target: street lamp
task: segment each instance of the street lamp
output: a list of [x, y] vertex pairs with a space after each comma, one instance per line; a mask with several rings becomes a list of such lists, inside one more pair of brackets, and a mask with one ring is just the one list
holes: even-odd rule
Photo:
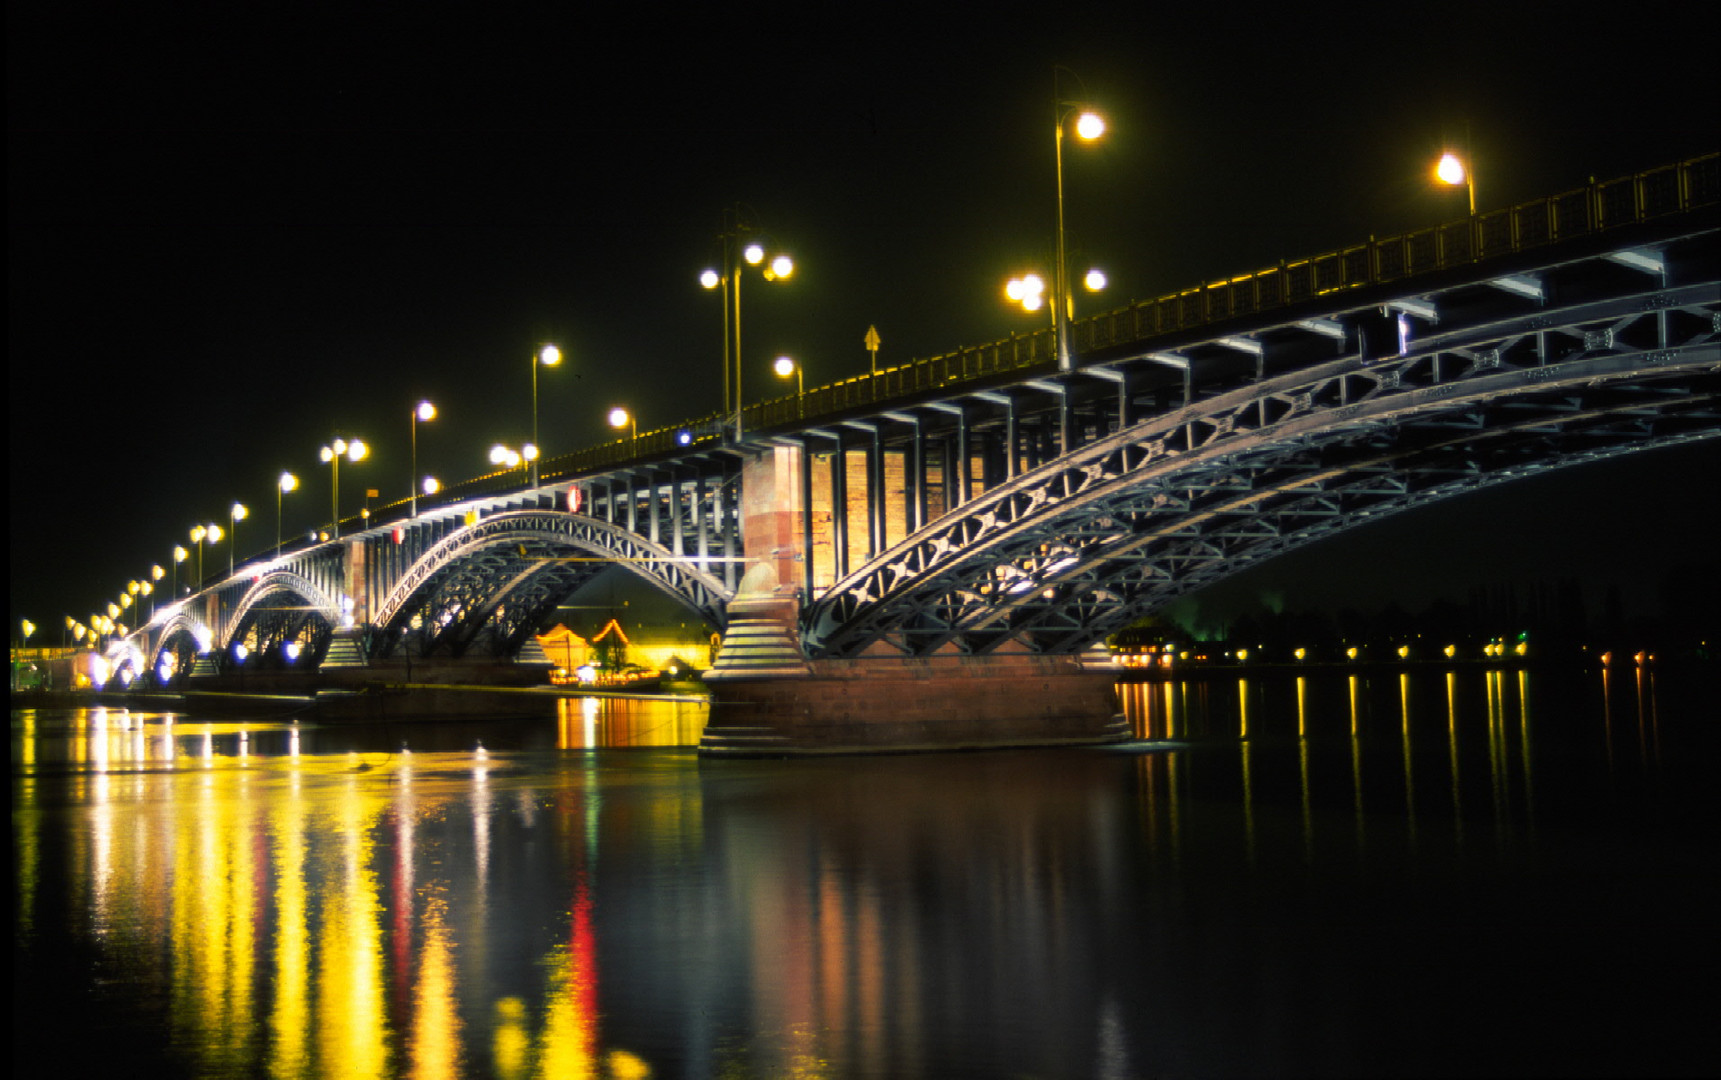
[[173, 550], [172, 588], [174, 599], [177, 601], [179, 595], [177, 589], [177, 567], [188, 558], [189, 552], [183, 547], [176, 545]]
[[200, 524], [192, 528], [189, 533], [190, 540], [197, 545], [197, 565], [196, 584], [192, 589], [193, 593], [201, 587], [203, 578], [202, 558], [203, 542], [208, 532], [207, 527]]
[[1454, 152], [1449, 151], [1444, 153], [1435, 166], [1435, 176], [1438, 181], [1450, 186], [1464, 185], [1467, 191], [1470, 216], [1475, 216], [1476, 207], [1473, 163]]
[[1091, 142], [1104, 134], [1106, 127], [1104, 118], [1083, 103], [1062, 100], [1058, 93], [1057, 76], [1059, 70], [1068, 70], [1054, 67], [1055, 157], [1057, 209], [1056, 270], [1052, 299], [1055, 306], [1053, 318], [1059, 369], [1068, 371], [1072, 366], [1068, 341], [1069, 323], [1073, 315], [1073, 300], [1068, 289], [1062, 161], [1062, 150], [1065, 128], [1071, 117], [1075, 117], [1074, 132], [1079, 139]]
[[802, 418], [804, 414], [804, 377], [802, 367], [791, 357], [784, 355], [779, 355], [773, 365], [776, 374], [781, 378], [788, 379], [792, 374], [796, 380], [797, 390], [797, 418]]
[[283, 471], [278, 478], [277, 485], [277, 536], [275, 548], [275, 556], [278, 561], [280, 554], [282, 530], [282, 496], [293, 491], [298, 487], [299, 482], [297, 477], [289, 471]]
[[243, 504], [236, 501], [230, 508], [229, 551], [229, 576], [231, 577], [234, 571], [234, 565], [238, 523], [248, 517], [248, 508]]
[[[412, 461], [411, 474], [409, 478], [410, 516], [416, 519], [417, 513], [416, 503], [419, 486], [416, 463], [416, 433], [419, 423], [431, 421], [436, 415], [436, 408], [431, 402], [425, 400], [419, 402], [413, 410], [411, 420], [411, 457]], [[536, 365], [533, 369], [535, 385]]]
[[539, 444], [537, 377], [539, 366], [554, 367], [562, 361], [562, 353], [555, 344], [544, 344], [531, 360], [532, 384], [532, 445], [535, 453], [528, 459], [532, 464], [529, 478], [531, 486], [536, 486], [537, 482], [536, 454], [535, 449]]
[[[734, 409], [736, 441], [742, 438], [742, 388], [740, 310], [740, 284], [742, 263], [762, 268], [762, 275], [768, 283], [785, 281], [795, 273], [795, 264], [790, 256], [783, 252], [768, 253], [764, 245], [756, 238], [760, 230], [744, 217], [742, 208], [736, 207], [732, 212], [725, 210], [723, 227], [719, 234], [722, 247], [722, 269], [707, 268], [699, 277], [702, 286], [708, 290], [722, 289], [724, 317], [724, 412]], [[730, 386], [731, 369], [734, 376], [732, 398]]]
[[619, 430], [625, 427], [630, 429], [630, 451], [637, 451], [637, 419], [627, 408], [620, 406], [615, 406], [608, 412], [607, 417], [610, 426]]
[[332, 509], [333, 517], [332, 536], [338, 540], [339, 534], [338, 493], [339, 473], [339, 460], [344, 455], [355, 464], [368, 454], [368, 448], [362, 440], [356, 438], [350, 442], [337, 437], [328, 445], [323, 446], [320, 451], [321, 460], [332, 465]]
[[495, 444], [491, 449], [489, 455], [490, 462], [508, 469], [519, 467], [524, 459], [522, 453], [502, 444]]

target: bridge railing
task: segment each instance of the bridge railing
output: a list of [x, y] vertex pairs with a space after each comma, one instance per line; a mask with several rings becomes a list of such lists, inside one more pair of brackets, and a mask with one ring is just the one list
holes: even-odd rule
[[1233, 317], [1266, 311], [1352, 288], [1395, 281], [1658, 218], [1721, 202], [1721, 155], [1710, 155], [1396, 236], [1379, 239], [1197, 287], [1073, 322], [1072, 335], [1078, 349], [1092, 349], [1207, 325]]

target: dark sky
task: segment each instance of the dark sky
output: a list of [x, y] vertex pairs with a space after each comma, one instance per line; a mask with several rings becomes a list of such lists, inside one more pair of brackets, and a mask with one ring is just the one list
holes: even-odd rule
[[[284, 504], [289, 535], [327, 519], [329, 477], [316, 452], [335, 433], [365, 437], [374, 456], [342, 471], [342, 496], [406, 494], [410, 405], [428, 395], [443, 413], [419, 437], [419, 471], [457, 480], [484, 471], [487, 447], [529, 434], [531, 351], [554, 339], [570, 360], [539, 379], [543, 443], [551, 455], [607, 438], [606, 407], [631, 404], [644, 430], [715, 410], [721, 395], [719, 304], [695, 279], [713, 259], [723, 208], [743, 203], [800, 262], [795, 282], [746, 294], [750, 389], [767, 388], [766, 358], [787, 350], [805, 362], [809, 386], [865, 371], [864, 331], [876, 324], [887, 365], [1031, 328], [998, 301], [1003, 278], [1048, 256], [1053, 236], [1052, 65], [1068, 66], [1113, 122], [1106, 141], [1066, 156], [1067, 209], [1072, 247], [1109, 270], [1116, 304], [1459, 215], [1463, 196], [1425, 182], [1442, 140], [1473, 140], [1483, 209], [1714, 150], [1713, 48], [1721, 25], [1714, 5], [1640, 3], [1603, 21], [1531, 5], [1403, 5], [1301, 15], [1304, 5], [1249, 6], [1002, 7], [968, 18], [886, 7], [831, 7], [799, 19], [745, 7], [704, 23], [655, 6], [559, 5], [545, 18], [437, 5], [124, 5], [63, 2], [10, 6], [7, 41], [11, 553], [10, 614], [50, 627], [97, 609], [237, 498], [251, 507], [240, 550], [264, 547], [275, 533], [274, 476], [288, 467], [305, 482]], [[1497, 559], [1500, 574], [1560, 568], [1603, 577], [1616, 569], [1552, 523], [1586, 485], [1568, 482], [1504, 500], [1488, 519], [1515, 548], [1543, 551], [1533, 567]], [[1685, 495], [1656, 542], [1691, 544], [1690, 478], [1721, 477], [1713, 447], [1666, 464], [1646, 456], [1614, 485], [1659, 496], [1631, 516], [1654, 521]], [[1322, 580], [1317, 560], [1296, 585], [1318, 605], [1363, 587], [1351, 574]], [[1486, 552], [1418, 583], [1419, 596], [1494, 572]], [[1456, 507], [1421, 529], [1472, 536]], [[1650, 482], [1671, 470], [1688, 486]]]

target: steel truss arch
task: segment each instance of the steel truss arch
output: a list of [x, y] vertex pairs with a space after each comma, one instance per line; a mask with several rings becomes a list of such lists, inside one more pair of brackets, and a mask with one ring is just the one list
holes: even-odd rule
[[853, 656], [880, 643], [901, 654], [990, 651], [1010, 643], [1036, 651], [1071, 652], [1188, 591], [1266, 558], [1380, 516], [1548, 468], [1721, 433], [1716, 397], [1721, 367], [1721, 290], [1713, 282], [1583, 305], [1552, 316], [1547, 310], [1418, 344], [1418, 350], [1376, 361], [1353, 355], [1244, 386], [1133, 425], [1001, 485], [907, 538], [838, 583], [805, 614], [804, 635], [814, 655]]
[[235, 607], [223, 651], [243, 641], [251, 652], [266, 662], [279, 662], [280, 652], [288, 642], [299, 641], [303, 663], [317, 663], [326, 651], [334, 630], [343, 621], [339, 602], [306, 576], [290, 570], [278, 569], [264, 574], [245, 593]]
[[584, 515], [544, 510], [521, 510], [488, 517], [443, 539], [412, 566], [376, 610], [373, 656], [385, 657], [404, 647], [424, 656], [442, 650], [458, 657], [477, 647], [498, 655], [511, 655], [560, 600], [610, 565], [622, 565], [714, 626], [725, 626], [724, 605], [733, 595], [719, 580], [669, 550], [627, 529]]

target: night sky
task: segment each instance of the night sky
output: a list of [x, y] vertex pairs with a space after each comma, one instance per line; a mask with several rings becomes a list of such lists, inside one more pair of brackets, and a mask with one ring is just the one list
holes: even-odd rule
[[[1443, 141], [1473, 141], [1483, 210], [1700, 154], [1720, 146], [1712, 81], [1721, 18], [1715, 5], [1638, 3], [1596, 19], [1541, 5], [1407, 5], [1301, 17], [1303, 6], [994, 7], [970, 20], [909, 9], [844, 7], [788, 19], [760, 8], [697, 22], [658, 6], [560, 5], [545, 18], [427, 5], [128, 5], [66, 2], [11, 6], [7, 12], [11, 623], [29, 616], [53, 643], [64, 614], [85, 618], [238, 498], [250, 507], [239, 550], [266, 548], [275, 536], [274, 477], [291, 468], [304, 485], [283, 504], [289, 536], [328, 519], [330, 480], [317, 449], [337, 433], [369, 441], [373, 457], [341, 471], [343, 513], [374, 487], [389, 501], [407, 493], [410, 407], [427, 396], [442, 412], [419, 436], [419, 470], [453, 482], [485, 471], [488, 446], [529, 437], [531, 353], [555, 340], [569, 359], [539, 376], [542, 442], [551, 456], [608, 438], [607, 407], [633, 406], [643, 431], [716, 410], [721, 399], [721, 308], [695, 278], [715, 260], [723, 210], [741, 203], [800, 264], [792, 284], [747, 284], [744, 321], [749, 399], [780, 392], [766, 365], [780, 351], [802, 358], [810, 387], [867, 370], [863, 336], [875, 324], [887, 365], [1038, 327], [1000, 300], [1005, 277], [1050, 260], [1054, 226], [1052, 111], [1054, 63], [1079, 75], [1063, 87], [1109, 113], [1107, 139], [1065, 155], [1071, 251], [1110, 272], [1109, 306], [1462, 215], [1463, 195], [1426, 180]], [[1644, 594], [1657, 562], [1701, 554], [1721, 484], [1721, 451], [1712, 445], [1535, 481], [1370, 528], [1278, 572], [1264, 566], [1213, 604], [1278, 590], [1294, 608], [1463, 598], [1473, 583], [1570, 575]]]

